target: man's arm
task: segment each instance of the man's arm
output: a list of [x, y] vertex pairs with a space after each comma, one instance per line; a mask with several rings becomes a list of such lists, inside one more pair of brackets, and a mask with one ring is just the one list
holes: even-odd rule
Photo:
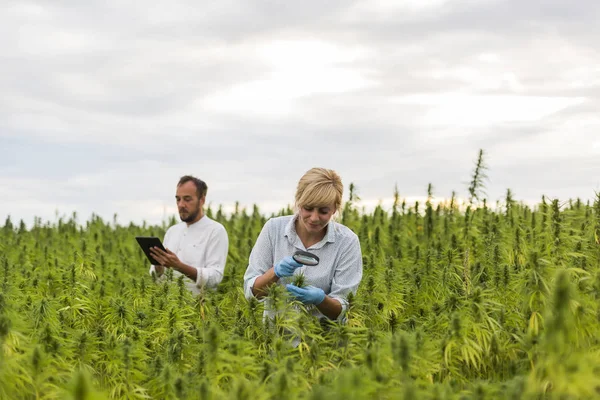
[[150, 272], [154, 271], [156, 273], [157, 277], [159, 277], [163, 275], [165, 267], [161, 265], [153, 265], [152, 267], [151, 265], [151, 270]]
[[205, 249], [205, 263], [197, 269], [197, 276], [194, 280], [199, 288], [204, 287], [216, 288], [223, 279], [228, 253], [229, 242], [226, 230], [220, 223], [213, 231]]
[[180, 272], [185, 275], [190, 279], [196, 281], [197, 277], [197, 269], [194, 267], [184, 263], [181, 261], [179, 259], [175, 253], [168, 249], [165, 251], [157, 247], [150, 248], [150, 252], [156, 261], [157, 261], [161, 264], [155, 267], [155, 271], [159, 277], [164, 271], [164, 267], [172, 268]]
[[198, 280], [197, 279], [198, 274], [198, 270], [194, 267], [186, 264], [180, 261], [179, 260], [179, 264], [172, 267], [174, 269], [178, 271], [186, 276], [190, 279], [194, 281]]

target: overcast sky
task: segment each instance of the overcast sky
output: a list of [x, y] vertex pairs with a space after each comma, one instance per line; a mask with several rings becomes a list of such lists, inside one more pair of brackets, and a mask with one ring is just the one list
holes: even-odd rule
[[33, 220], [34, 215], [52, 221], [76, 211], [84, 222], [93, 212], [109, 219], [116, 213], [120, 222], [157, 223], [176, 212], [174, 198], [177, 180], [183, 174], [194, 174], [209, 183], [208, 202], [229, 207], [236, 201], [271, 213], [292, 202], [297, 181], [309, 167], [321, 166], [338, 170], [346, 187], [353, 181], [366, 206], [382, 201], [388, 206], [396, 184], [402, 197], [413, 201], [425, 195], [430, 182], [438, 199], [449, 197], [453, 190], [464, 198], [479, 148], [486, 150], [488, 202], [496, 203], [510, 187], [517, 199], [529, 202], [548, 197], [593, 199], [600, 185], [600, 2], [596, 0], [497, 0], [245, 1], [1, 0], [0, 9], [0, 218]]

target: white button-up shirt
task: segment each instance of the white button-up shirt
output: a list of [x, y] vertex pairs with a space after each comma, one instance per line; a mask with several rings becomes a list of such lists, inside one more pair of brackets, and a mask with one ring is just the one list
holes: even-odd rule
[[[198, 221], [188, 226], [184, 221], [170, 227], [165, 234], [163, 245], [177, 255], [180, 261], [197, 269], [197, 278], [195, 282], [184, 276], [186, 288], [196, 295], [200, 293], [200, 289], [204, 286], [213, 289], [222, 281], [228, 252], [228, 235], [223, 225], [205, 215]], [[173, 276], [176, 280], [182, 274], [173, 269]], [[155, 270], [154, 266], [150, 266], [150, 274]]]
[[[283, 258], [292, 255], [297, 250], [309, 251], [319, 257], [319, 264], [315, 266], [304, 266], [295, 270], [295, 274], [304, 273], [306, 285], [310, 285], [323, 289], [325, 294], [341, 303], [342, 309], [338, 321], [343, 319], [348, 306], [347, 297], [351, 291], [354, 295], [362, 278], [362, 256], [359, 239], [356, 234], [347, 227], [333, 221], [328, 222], [326, 236], [318, 243], [306, 248], [296, 233], [295, 226], [297, 215], [272, 218], [266, 222], [250, 254], [248, 267], [244, 276], [244, 290], [246, 299], [250, 299], [254, 296], [252, 290], [255, 280]], [[270, 302], [266, 297], [265, 310], [265, 316], [273, 316], [274, 312], [270, 308]], [[292, 277], [280, 278], [277, 284], [284, 285], [292, 282]], [[317, 317], [326, 317], [314, 306], [310, 312]]]

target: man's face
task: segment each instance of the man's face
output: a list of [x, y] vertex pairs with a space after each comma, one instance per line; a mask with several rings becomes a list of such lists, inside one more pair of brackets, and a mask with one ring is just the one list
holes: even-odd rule
[[198, 199], [195, 185], [191, 180], [177, 187], [176, 197], [176, 201], [180, 218], [184, 222], [188, 223], [195, 222], [199, 216], [201, 217], [202, 208], [205, 198]]

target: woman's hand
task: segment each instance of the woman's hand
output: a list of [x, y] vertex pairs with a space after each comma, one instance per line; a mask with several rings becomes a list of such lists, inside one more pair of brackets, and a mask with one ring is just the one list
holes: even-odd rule
[[325, 297], [325, 292], [321, 289], [313, 286], [309, 286], [302, 288], [296, 286], [291, 284], [287, 284], [286, 287], [289, 292], [298, 300], [305, 304], [310, 304], [319, 305], [324, 301]]
[[291, 256], [285, 257], [274, 266], [274, 271], [278, 278], [293, 276], [295, 270], [303, 266], [303, 265], [295, 261]]

